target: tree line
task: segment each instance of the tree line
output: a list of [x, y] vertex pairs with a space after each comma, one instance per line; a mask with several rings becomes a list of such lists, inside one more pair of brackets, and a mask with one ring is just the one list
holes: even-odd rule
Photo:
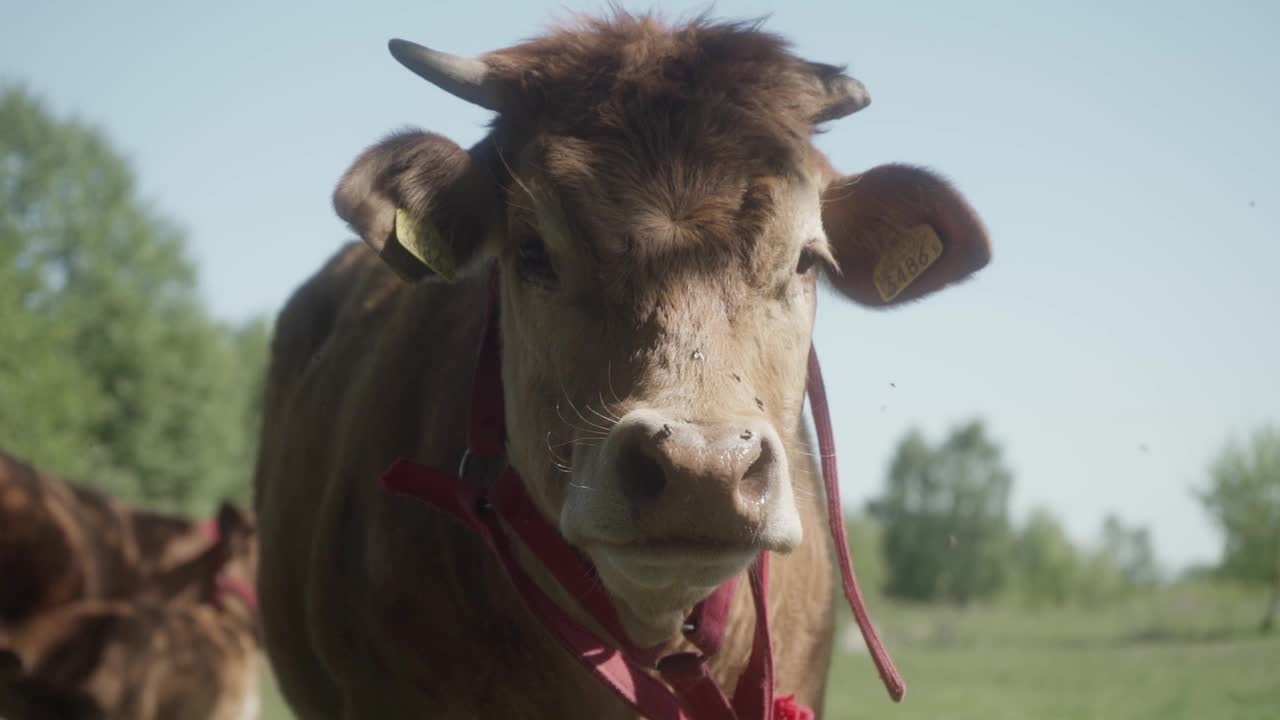
[[[1108, 513], [1100, 525], [1096, 547], [1081, 547], [1072, 542], [1058, 518], [1047, 508], [1034, 509], [1019, 527], [1010, 522], [1009, 500], [1014, 478], [982, 421], [973, 420], [955, 427], [942, 441], [931, 445], [916, 429], [901, 439], [887, 471], [883, 492], [867, 504], [867, 514], [875, 526], [861, 528], [854, 535], [880, 548], [872, 566], [885, 595], [916, 602], [942, 602], [960, 605], [1010, 596], [1033, 606], [1103, 606], [1166, 581], [1158, 566], [1149, 531]], [[1209, 469], [1207, 485], [1194, 492], [1226, 540], [1221, 562], [1206, 572], [1211, 577], [1266, 585], [1272, 591], [1260, 625], [1264, 632], [1273, 628], [1280, 610], [1280, 431], [1266, 426], [1243, 443], [1228, 443]]]
[[97, 129], [75, 119], [57, 117], [24, 86], [0, 86], [0, 447], [47, 470], [153, 509], [208, 513], [220, 496], [247, 500], [256, 435], [261, 381], [268, 341], [268, 324], [261, 318], [234, 325], [214, 318], [202, 301], [183, 229], [142, 200], [131, 166]]

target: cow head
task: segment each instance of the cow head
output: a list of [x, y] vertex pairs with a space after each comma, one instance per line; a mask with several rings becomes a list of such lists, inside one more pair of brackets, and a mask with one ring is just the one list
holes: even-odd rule
[[676, 29], [624, 14], [474, 59], [454, 57], [403, 41], [391, 41], [391, 53], [411, 70], [448, 92], [497, 112], [491, 133], [468, 152], [440, 136], [418, 132], [398, 133], [363, 153], [334, 193], [336, 210], [403, 278], [454, 278], [494, 258], [502, 268], [502, 338], [510, 460], [565, 538], [589, 553], [638, 641], [667, 638], [690, 607], [765, 549], [784, 553], [801, 542], [802, 528], [792, 476], [801, 455], [802, 403], [819, 275], [854, 302], [877, 308], [913, 300], [960, 280], [988, 263], [989, 244], [978, 217], [947, 183], [923, 169], [890, 165], [842, 178], [810, 143], [817, 124], [853, 113], [870, 102], [863, 86], [836, 67], [800, 60], [777, 38], [745, 25], [698, 22]]

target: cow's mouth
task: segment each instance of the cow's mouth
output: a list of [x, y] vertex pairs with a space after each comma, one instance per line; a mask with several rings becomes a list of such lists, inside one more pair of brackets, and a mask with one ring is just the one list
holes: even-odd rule
[[696, 591], [714, 588], [745, 569], [759, 552], [758, 548], [734, 544], [677, 540], [660, 542], [615, 545], [611, 544], [597, 546], [593, 554], [607, 565], [631, 585], [642, 589], [677, 591], [685, 588]]
[[678, 633], [682, 622], [695, 605], [705, 599], [726, 581], [744, 571], [757, 556], [762, 548], [746, 545], [717, 543], [698, 540], [667, 540], [659, 542], [635, 543], [597, 543], [585, 548], [592, 559], [603, 583], [615, 599], [625, 628], [633, 641], [642, 645], [651, 645], [666, 641]]

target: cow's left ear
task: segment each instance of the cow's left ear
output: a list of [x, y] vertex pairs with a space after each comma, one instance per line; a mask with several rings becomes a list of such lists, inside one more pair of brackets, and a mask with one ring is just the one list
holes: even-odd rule
[[903, 165], [886, 165], [832, 182], [822, 196], [822, 215], [825, 233], [840, 271], [830, 275], [832, 286], [854, 301], [870, 307], [887, 307], [918, 298], [962, 280], [986, 265], [992, 256], [987, 233], [979, 217], [959, 193], [944, 180], [927, 170]]

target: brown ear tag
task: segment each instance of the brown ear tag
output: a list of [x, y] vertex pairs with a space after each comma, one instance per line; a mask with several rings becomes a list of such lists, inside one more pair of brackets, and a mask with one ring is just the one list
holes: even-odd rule
[[891, 301], [910, 285], [941, 256], [943, 249], [942, 241], [930, 224], [920, 224], [903, 231], [895, 242], [890, 245], [880, 257], [873, 271], [873, 281], [883, 302]]
[[397, 242], [439, 277], [451, 283], [456, 277], [457, 263], [452, 250], [431, 222], [419, 223], [404, 210], [397, 208], [395, 215], [395, 234]]

